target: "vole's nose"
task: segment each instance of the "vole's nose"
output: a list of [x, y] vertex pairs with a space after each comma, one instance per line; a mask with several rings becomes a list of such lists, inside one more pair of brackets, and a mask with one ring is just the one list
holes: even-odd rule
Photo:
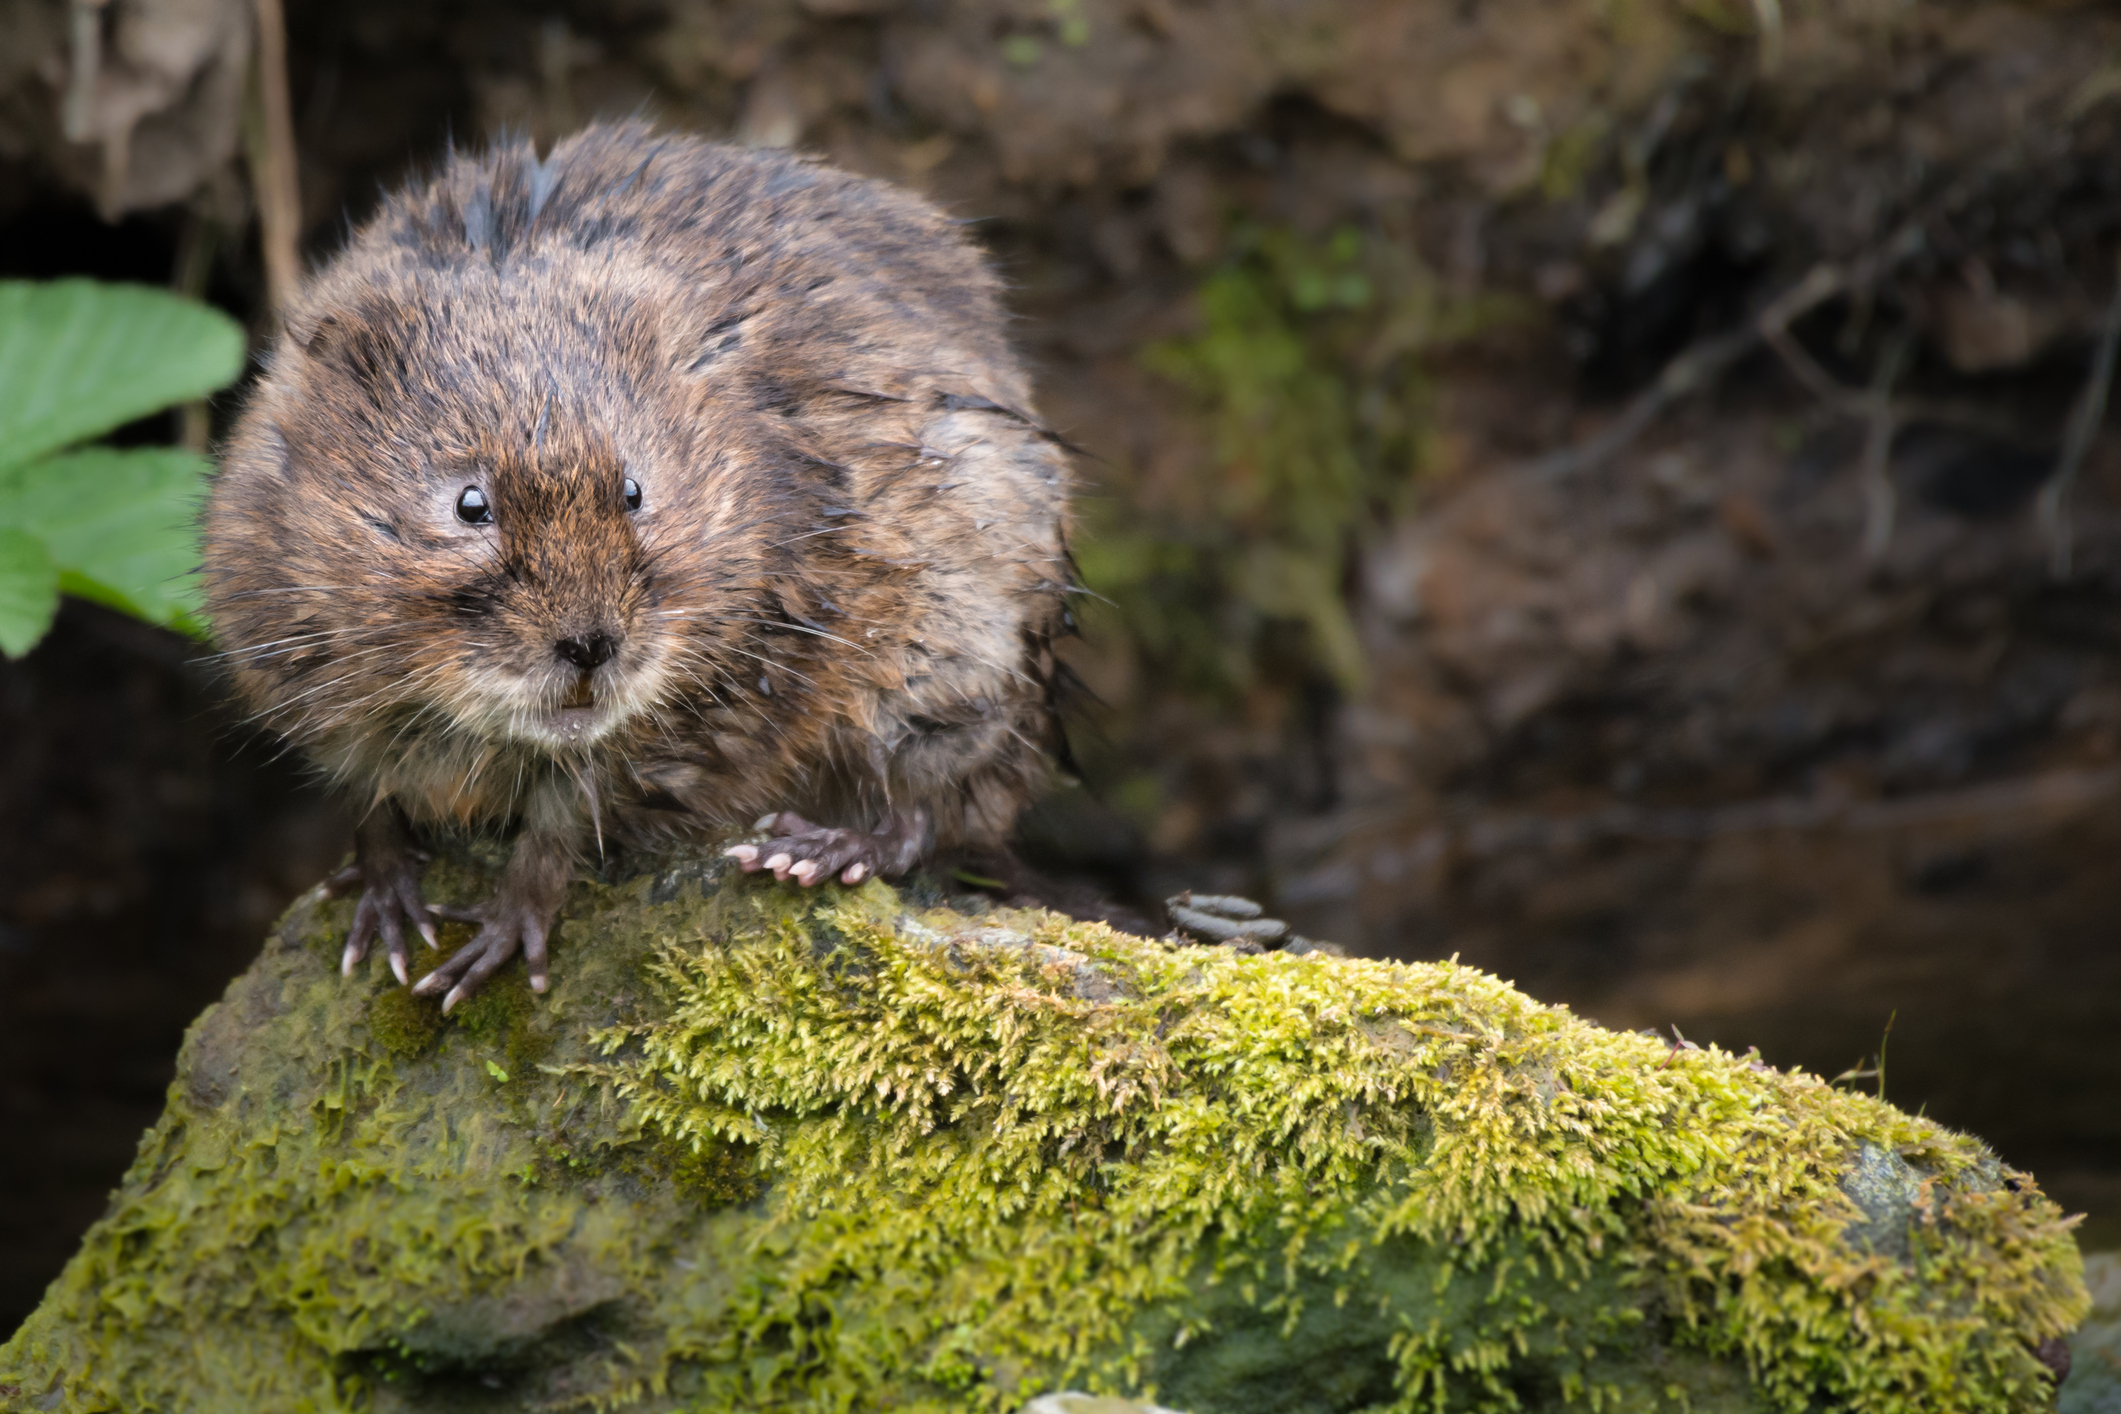
[[555, 642], [555, 651], [558, 657], [586, 672], [592, 670], [610, 660], [617, 650], [618, 642], [614, 636], [601, 630], [579, 636], [560, 639]]

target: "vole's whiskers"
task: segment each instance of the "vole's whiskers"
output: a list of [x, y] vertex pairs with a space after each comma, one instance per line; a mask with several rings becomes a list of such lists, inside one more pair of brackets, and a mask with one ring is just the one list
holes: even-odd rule
[[310, 686], [303, 691], [290, 696], [271, 698], [257, 714], [262, 717], [267, 714], [284, 712], [334, 688], [364, 675], [358, 665], [362, 660], [378, 656], [386, 651], [387, 645], [379, 645], [334, 660], [333, 666], [350, 669], [336, 676]]
[[364, 586], [349, 584], [306, 585], [297, 585], [262, 587], [248, 590], [231, 592], [222, 597], [228, 600], [237, 601], [277, 594], [345, 592], [356, 590]]
[[200, 661], [208, 663], [223, 662], [241, 666], [253, 666], [276, 658], [297, 656], [327, 643], [359, 642], [380, 635], [397, 632], [396, 625], [371, 625], [321, 630], [292, 636], [262, 644], [227, 650], [204, 656]]
[[777, 660], [730, 644], [716, 645], [715, 651], [735, 653], [781, 671], [809, 686], [814, 688], [818, 685], [813, 679]]

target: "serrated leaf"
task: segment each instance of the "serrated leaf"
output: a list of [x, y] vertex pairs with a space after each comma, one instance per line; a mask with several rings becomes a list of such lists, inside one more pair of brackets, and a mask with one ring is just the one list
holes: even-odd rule
[[42, 541], [68, 592], [104, 602], [156, 623], [196, 632], [202, 599], [195, 572], [200, 557], [196, 520], [211, 467], [201, 456], [178, 449], [118, 449], [98, 447], [0, 471], [0, 526], [22, 530]]
[[44, 636], [56, 611], [59, 573], [42, 541], [18, 528], [0, 525], [0, 650], [10, 657], [21, 657]]
[[240, 325], [203, 304], [152, 288], [75, 279], [49, 282], [0, 281], [0, 467], [21, 465], [178, 402], [205, 395], [232, 382], [244, 366], [245, 337]]

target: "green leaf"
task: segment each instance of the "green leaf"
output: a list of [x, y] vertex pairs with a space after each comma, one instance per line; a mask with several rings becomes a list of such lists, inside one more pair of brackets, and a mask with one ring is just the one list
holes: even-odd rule
[[179, 449], [118, 449], [98, 447], [0, 471], [0, 525], [27, 532], [43, 542], [67, 592], [94, 599], [160, 624], [198, 633], [202, 600], [195, 572], [200, 557], [196, 520], [211, 466], [201, 457]]
[[58, 573], [44, 544], [26, 531], [0, 524], [0, 650], [12, 657], [21, 657], [44, 636], [57, 609]]
[[487, 1059], [484, 1064], [488, 1072], [493, 1078], [502, 1083], [507, 1083], [510, 1078], [508, 1072], [491, 1059]]
[[21, 465], [175, 403], [204, 395], [231, 383], [243, 368], [246, 340], [240, 325], [203, 304], [152, 288], [73, 279], [51, 282], [0, 281], [0, 467]]

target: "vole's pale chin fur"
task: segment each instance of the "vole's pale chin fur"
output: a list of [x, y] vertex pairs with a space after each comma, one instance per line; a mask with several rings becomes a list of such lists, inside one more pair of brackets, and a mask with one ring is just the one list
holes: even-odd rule
[[431, 180], [396, 195], [302, 291], [228, 446], [206, 519], [208, 604], [237, 689], [260, 718], [301, 746], [370, 809], [359, 840], [365, 888], [347, 963], [379, 927], [399, 963], [403, 928], [426, 927], [405, 822], [457, 821], [519, 831], [515, 856], [467, 965], [443, 964], [460, 995], [520, 945], [542, 982], [545, 935], [576, 860], [612, 838], [736, 825], [784, 811], [783, 855], [857, 876], [903, 868], [925, 847], [994, 844], [1050, 770], [1055, 639], [1066, 631], [1068, 476], [1064, 452], [1036, 422], [992, 276], [955, 222], [913, 196], [782, 153], [722, 147], [636, 125], [589, 128], [540, 159], [526, 143], [448, 160]]
[[478, 739], [515, 742], [560, 753], [586, 753], [655, 708], [663, 698], [670, 674], [664, 665], [667, 655], [659, 653], [641, 667], [612, 672], [613, 664], [593, 674], [592, 705], [586, 710], [568, 706], [576, 675], [540, 671], [524, 675], [499, 668], [467, 674], [459, 689], [443, 706], [458, 729]]

